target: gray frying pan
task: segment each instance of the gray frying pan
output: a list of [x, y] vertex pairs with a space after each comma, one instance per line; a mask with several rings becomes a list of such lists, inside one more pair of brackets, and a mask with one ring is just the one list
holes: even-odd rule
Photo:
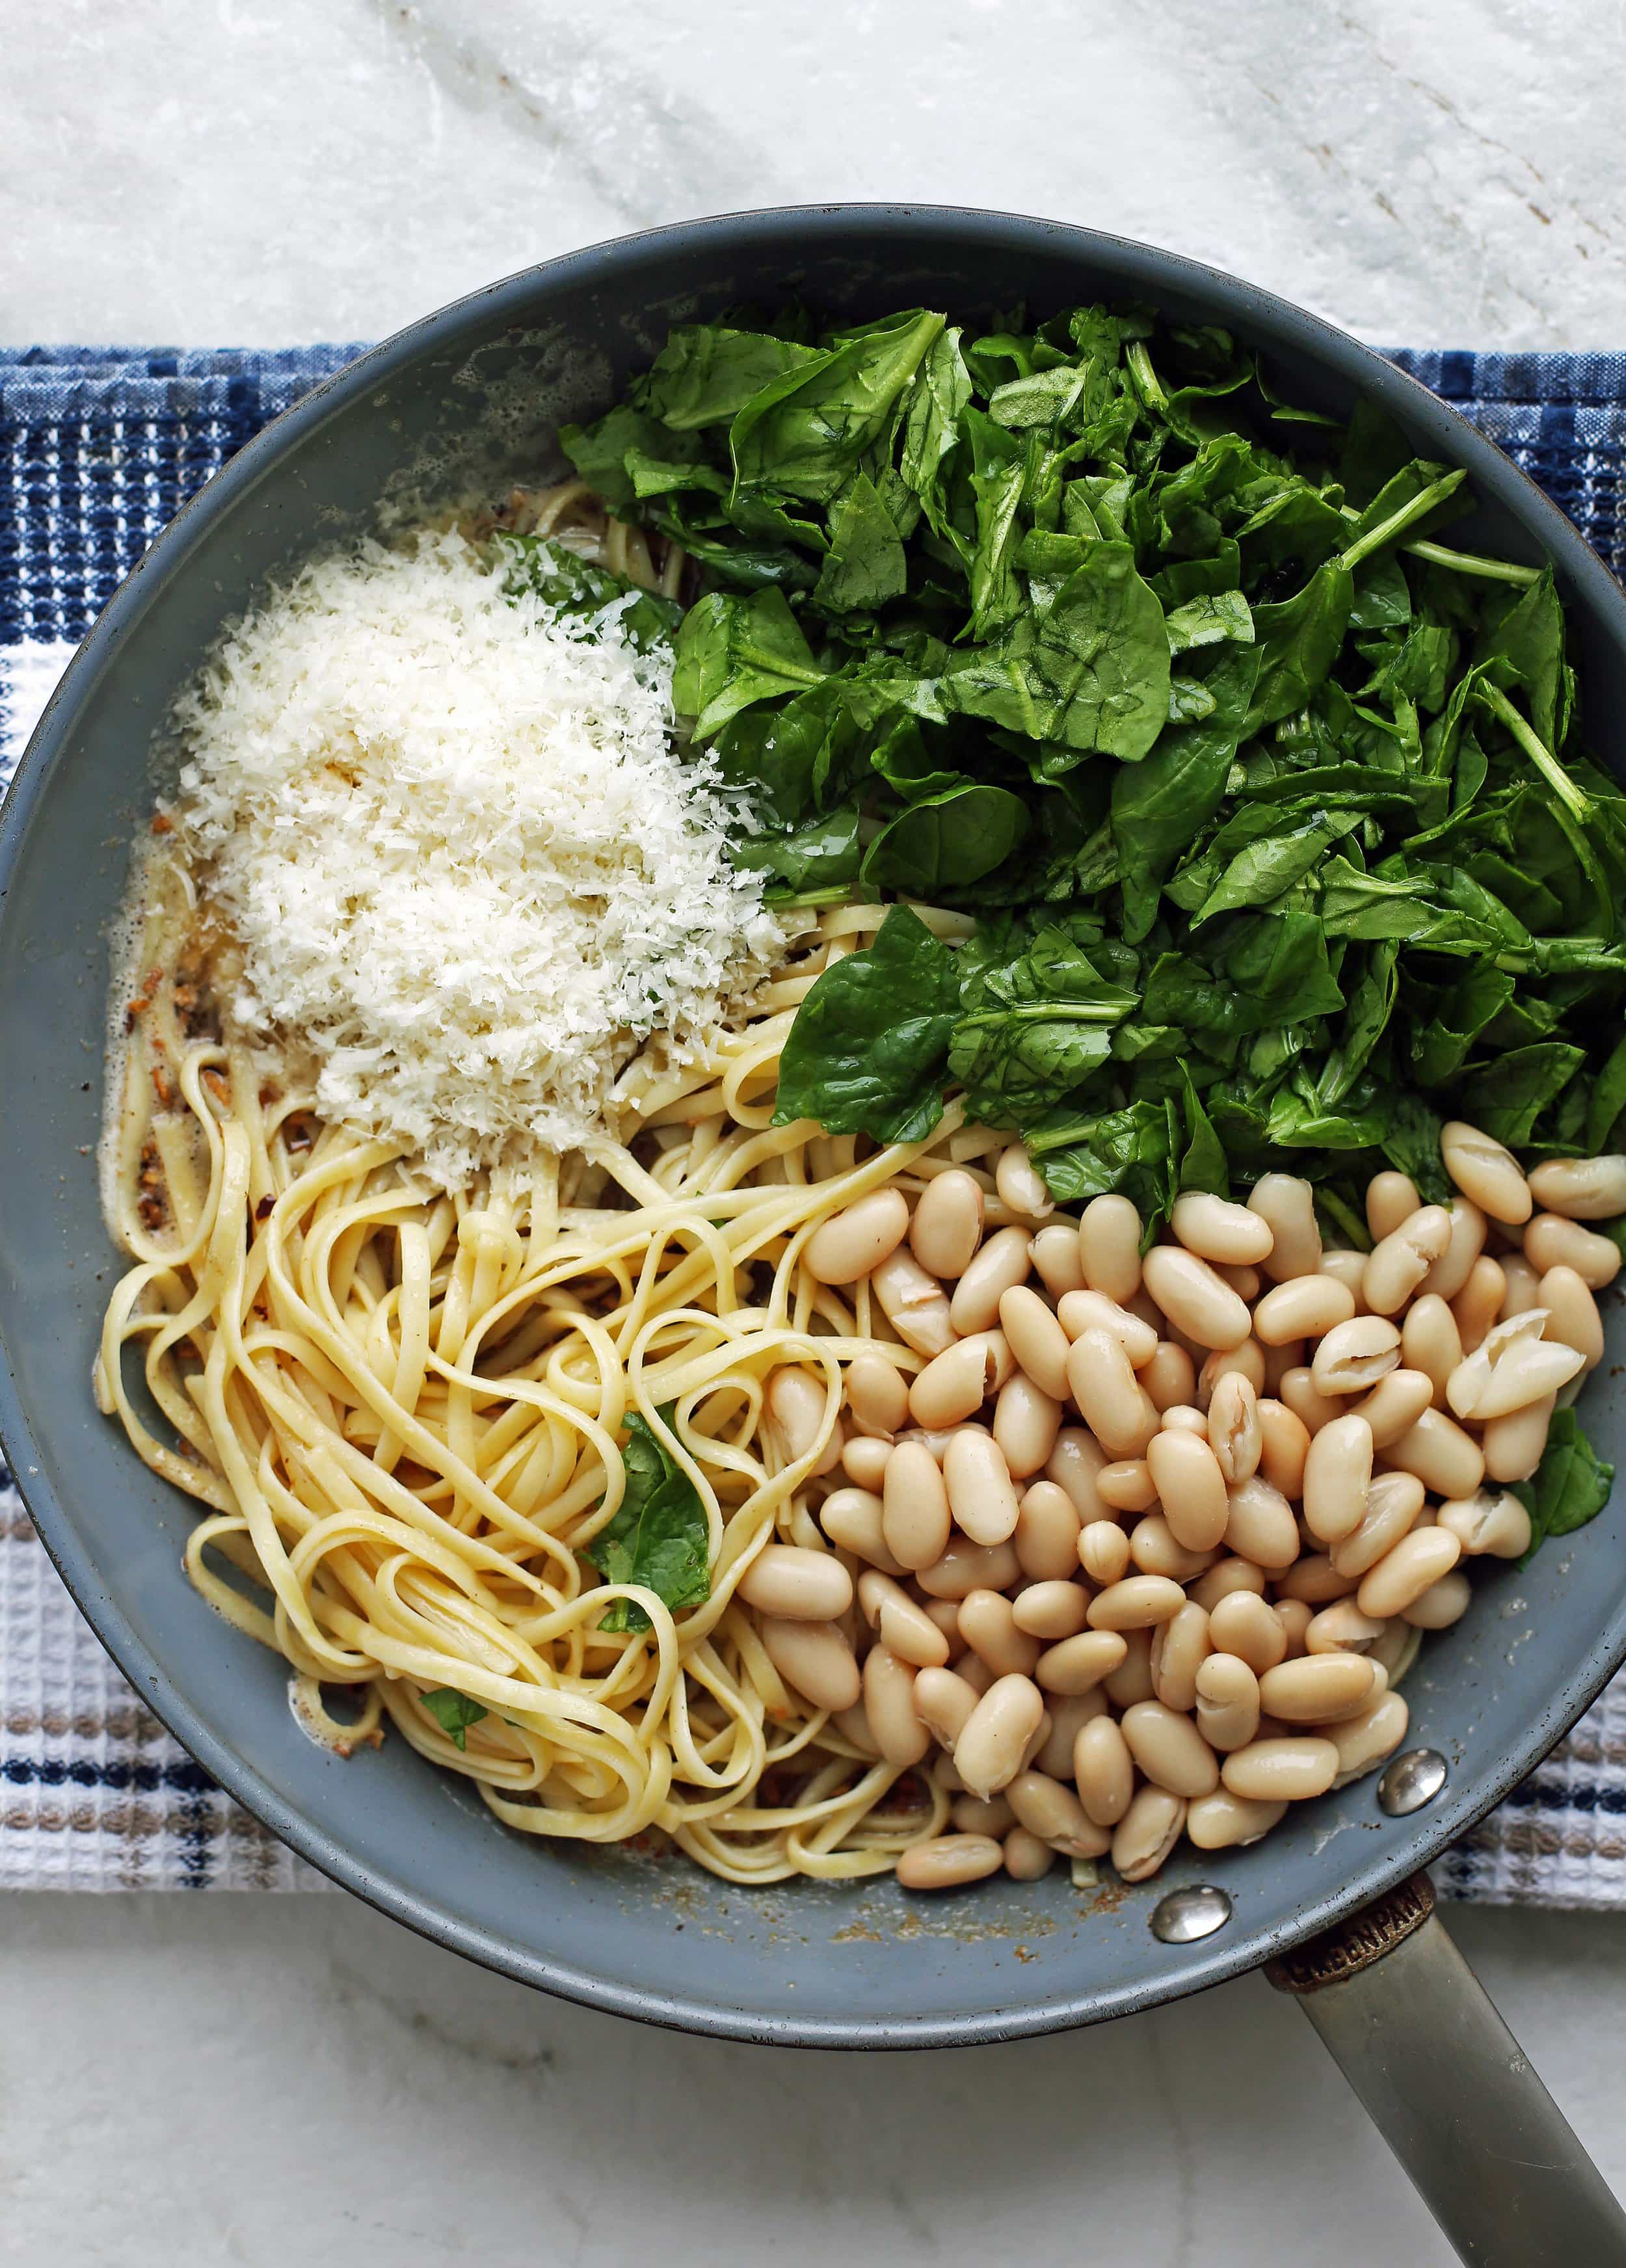
[[[0, 1036], [6, 1169], [0, 1181], [0, 1434], [41, 1535], [78, 1602], [142, 1697], [234, 1796], [331, 1877], [424, 1934], [523, 1981], [613, 2012], [748, 2041], [890, 2048], [1009, 2039], [1142, 2009], [1263, 1962], [1304, 2004], [1465, 2258], [1492, 2263], [1626, 2263], [1626, 2220], [1446, 1936], [1419, 1870], [1526, 1776], [1626, 1658], [1626, 1503], [1619, 1497], [1585, 1533], [1483, 1580], [1471, 1615], [1427, 1645], [1407, 1684], [1415, 1751], [1391, 1772], [1307, 1807], [1254, 1850], [1179, 1859], [1144, 1887], [1079, 1892], [1063, 1875], [908, 1901], [891, 1882], [741, 1891], [679, 1863], [537, 1845], [497, 1827], [475, 1796], [396, 1742], [347, 1764], [310, 1744], [291, 1717], [282, 1666], [210, 1615], [182, 1577], [180, 1550], [195, 1508], [149, 1474], [92, 1407], [87, 1377], [113, 1257], [99, 1220], [93, 1171], [107, 929], [145, 796], [146, 737], [220, 623], [270, 571], [419, 492], [501, 485], [556, 463], [557, 423], [600, 411], [676, 320], [791, 294], [854, 317], [923, 303], [974, 317], [1023, 299], [1041, 312], [1093, 297], [1138, 297], [1184, 319], [1220, 320], [1263, 350], [1292, 396], [1343, 414], [1360, 392], [1379, 398], [1426, 454], [1466, 465], [1480, 499], [1474, 545], [1557, 564], [1579, 633], [1593, 741], [1626, 777], [1626, 598], [1564, 518], [1490, 445], [1420, 387], [1328, 325], [1260, 291], [1168, 254], [1042, 221], [952, 210], [840, 206], [737, 216], [658, 231], [548, 262], [436, 314], [357, 362], [253, 441], [166, 531], [104, 612], [35, 734], [0, 821]], [[1617, 1462], [1626, 1440], [1606, 1368], [1588, 1394], [1588, 1423]]]

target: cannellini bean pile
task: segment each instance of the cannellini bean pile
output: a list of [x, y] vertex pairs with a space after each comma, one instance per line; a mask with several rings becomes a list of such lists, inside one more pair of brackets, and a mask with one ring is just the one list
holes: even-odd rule
[[[811, 1496], [831, 1551], [769, 1543], [739, 1583], [778, 1672], [865, 1754], [926, 1771], [952, 1798], [952, 1829], [901, 1852], [897, 1879], [916, 1891], [1107, 1857], [1126, 1881], [1154, 1875], [1183, 1835], [1203, 1852], [1256, 1842], [1295, 1804], [1373, 1771], [1404, 1738], [1409, 1710], [1396, 1689], [1424, 1631], [1453, 1624], [1469, 1605], [1468, 1565], [1525, 1551], [1531, 1521], [1509, 1486], [1536, 1471], [1552, 1414], [1604, 1353], [1596, 1293], [1619, 1269], [1616, 1246], [1583, 1224], [1626, 1211], [1626, 1155], [1541, 1164], [1527, 1178], [1509, 1150], [1470, 1125], [1451, 1123], [1441, 1141], [1455, 1201], [1424, 1204], [1408, 1176], [1380, 1172], [1366, 1191], [1371, 1253], [1324, 1248], [1307, 1181], [1269, 1174], [1242, 1204], [1192, 1193], [1177, 1199], [1166, 1238], [1141, 1254], [1142, 1221], [1127, 1198], [1104, 1195], [1063, 1220], [1020, 1147], [1002, 1153], [994, 1182], [1004, 1225], [986, 1233], [982, 1183], [960, 1167], [938, 1171], [913, 1206], [896, 1187], [876, 1191], [816, 1230], [805, 1258], [821, 1283], [869, 1285], [892, 1330], [847, 1366], [843, 1416], [823, 1441]], [[789, 1457], [808, 1453], [829, 1421], [824, 1388], [810, 1373], [784, 1369], [769, 1381], [769, 1410]]]

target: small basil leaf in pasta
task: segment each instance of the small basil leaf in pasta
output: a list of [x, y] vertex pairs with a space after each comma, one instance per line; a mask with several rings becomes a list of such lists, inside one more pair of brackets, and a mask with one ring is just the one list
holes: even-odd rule
[[439, 1725], [460, 1751], [467, 1751], [467, 1728], [482, 1719], [489, 1713], [484, 1706], [456, 1689], [446, 1687], [427, 1690], [420, 1697], [423, 1706]]
[[[636, 1584], [651, 1590], [673, 1609], [704, 1602], [710, 1591], [709, 1534], [705, 1509], [691, 1481], [639, 1412], [628, 1418], [629, 1441], [622, 1453], [627, 1482], [623, 1498], [614, 1518], [588, 1547], [591, 1561], [612, 1582]], [[607, 1632], [640, 1631], [650, 1628], [650, 1617], [637, 1602], [622, 1598], [612, 1603], [599, 1626]], [[674, 1412], [669, 1407], [659, 1413], [663, 1425], [671, 1425]]]

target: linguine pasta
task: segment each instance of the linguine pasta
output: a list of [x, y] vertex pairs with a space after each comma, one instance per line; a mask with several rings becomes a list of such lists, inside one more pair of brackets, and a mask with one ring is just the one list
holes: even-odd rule
[[[581, 1153], [487, 1177], [453, 1196], [427, 1189], [407, 1154], [315, 1118], [307, 1093], [266, 1081], [262, 1054], [195, 1027], [199, 1003], [224, 990], [230, 941], [210, 940], [187, 871], [159, 839], [145, 875], [137, 1040], [126, 1048], [105, 1161], [114, 1229], [134, 1263], [108, 1303], [95, 1390], [150, 1467], [208, 1507], [186, 1547], [190, 1579], [229, 1622], [287, 1658], [305, 1726], [344, 1752], [379, 1737], [386, 1717], [425, 1756], [473, 1780], [498, 1817], [521, 1831], [607, 1843], [658, 1828], [711, 1871], [740, 1882], [889, 1871], [900, 1850], [943, 1826], [948, 1796], [871, 1756], [782, 1680], [734, 1587], [764, 1542], [819, 1543], [808, 1484], [838, 1420], [842, 1362], [879, 1340], [907, 1375], [923, 1361], [891, 1333], [865, 1283], [841, 1292], [813, 1279], [801, 1258], [812, 1233], [855, 1198], [894, 1182], [913, 1195], [938, 1171], [998, 1145], [947, 1115], [930, 1142], [860, 1153], [854, 1138], [770, 1124], [778, 1057], [799, 1001], [831, 961], [871, 940], [886, 909], [856, 906], [813, 917], [744, 1020], [680, 1066], [652, 1042], [618, 1079], [602, 1137]], [[651, 1589], [603, 1582], [584, 1555], [622, 1505], [625, 1471], [616, 1437], [634, 1411], [665, 1441], [706, 1508], [711, 1594], [677, 1617]], [[764, 1410], [768, 1380], [791, 1364], [824, 1385], [820, 1435], [795, 1459]], [[452, 1735], [422, 1697], [450, 1690], [485, 1712]], [[607, 1633], [604, 1612], [621, 1596], [636, 1601], [648, 1630]]]

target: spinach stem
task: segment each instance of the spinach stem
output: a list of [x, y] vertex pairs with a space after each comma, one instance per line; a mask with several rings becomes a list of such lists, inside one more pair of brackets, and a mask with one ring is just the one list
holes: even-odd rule
[[1424, 538], [1400, 546], [1407, 554], [1457, 572], [1527, 586], [1538, 581], [1543, 570], [1454, 550]]
[[1501, 688], [1482, 678], [1475, 688], [1475, 697], [1498, 718], [1576, 819], [1584, 822], [1592, 815], [1592, 799], [1575, 784]]
[[763, 903], [771, 909], [825, 907], [847, 903], [853, 898], [850, 885], [842, 884], [781, 895], [769, 892], [764, 892]]
[[1341, 557], [1341, 565], [1347, 571], [1388, 543], [1455, 491], [1467, 475], [1460, 468], [1432, 483], [1345, 549]]
[[962, 1030], [1016, 1021], [1071, 1021], [1092, 1025], [1117, 1024], [1129, 1012], [1127, 1007], [1110, 1004], [1070, 1004], [1059, 1001], [1051, 1003], [1033, 1003], [965, 1017], [959, 1027]]
[[1144, 342], [1133, 341], [1127, 347], [1125, 359], [1137, 394], [1146, 408], [1160, 411], [1167, 407], [1168, 396], [1157, 375]]
[[[1402, 552], [1453, 571], [1527, 587], [1541, 579], [1541, 569], [1456, 550], [1423, 537], [1396, 546]], [[1340, 507], [1344, 517], [1358, 520], [1358, 508], [1346, 504]]]

